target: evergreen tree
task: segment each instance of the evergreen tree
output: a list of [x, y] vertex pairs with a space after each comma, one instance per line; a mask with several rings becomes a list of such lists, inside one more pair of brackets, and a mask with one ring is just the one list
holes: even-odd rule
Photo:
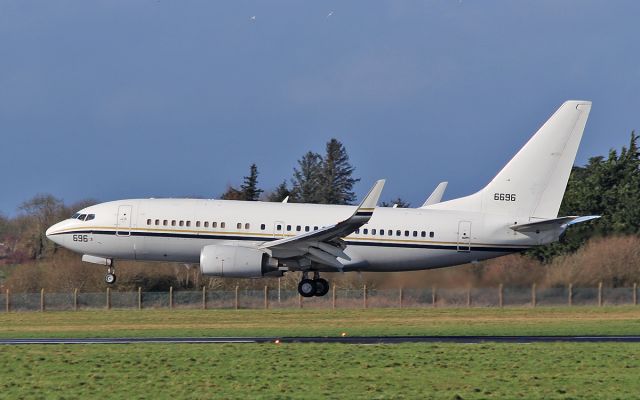
[[352, 204], [356, 199], [355, 193], [352, 191], [354, 184], [360, 180], [352, 177], [354, 169], [349, 162], [349, 158], [343, 144], [333, 137], [326, 145], [326, 154], [322, 162], [320, 202], [327, 204]]
[[298, 161], [298, 168], [294, 168], [294, 174], [292, 181], [291, 199], [297, 202], [306, 203], [317, 203], [321, 202], [322, 186], [322, 159], [319, 154], [309, 151]]
[[241, 186], [241, 192], [245, 200], [250, 201], [257, 201], [263, 191], [257, 187], [258, 179], [258, 171], [255, 163], [250, 166], [250, 172], [249, 176], [244, 176], [244, 182]]
[[410, 207], [410, 203], [406, 201], [399, 197], [395, 198], [397, 199], [393, 199], [388, 202], [385, 201], [381, 202], [381, 206], [384, 207], [392, 207], [397, 204], [397, 208], [408, 208]]
[[281, 202], [287, 197], [291, 195], [291, 193], [287, 186], [287, 184], [286, 180], [281, 183], [281, 184], [277, 186], [275, 190], [267, 196], [267, 201], [274, 202]]

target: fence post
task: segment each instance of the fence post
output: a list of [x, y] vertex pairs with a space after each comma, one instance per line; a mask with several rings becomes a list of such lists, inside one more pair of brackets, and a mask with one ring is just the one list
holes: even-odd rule
[[268, 287], [266, 284], [264, 287], [264, 309], [268, 309], [269, 307], [269, 301], [268, 296], [269, 290], [268, 292]]
[[207, 303], [206, 305], [207, 300], [206, 291], [206, 286], [203, 286], [202, 291], [202, 309], [205, 310], [207, 309]]
[[432, 286], [432, 306], [435, 307], [436, 307], [437, 299], [437, 288], [434, 286]]
[[602, 292], [602, 288], [603, 284], [601, 280], [598, 285], [598, 306], [602, 306], [603, 302]]
[[8, 313], [10, 312], [10, 305], [11, 307], [10, 300], [10, 290], [8, 287], [6, 290], [5, 306], [7, 314]]
[[239, 308], [239, 286], [236, 285], [235, 289], [235, 293], [234, 306], [235, 310], [238, 310]]
[[141, 287], [138, 287], [138, 309], [141, 310], [142, 308], [142, 292]]
[[363, 287], [363, 308], [367, 309], [367, 286], [366, 283]]
[[40, 311], [43, 312], [44, 312], [45, 308], [45, 292], [44, 288], [41, 288], [40, 299]]
[[502, 308], [503, 306], [503, 294], [504, 290], [503, 285], [501, 282], [499, 285], [499, 307]]
[[400, 308], [403, 308], [404, 298], [403, 291], [403, 287], [400, 287], [399, 292], [399, 304]]
[[335, 310], [336, 308], [336, 285], [334, 284], [332, 288], [332, 309]]
[[[634, 283], [633, 286], [633, 304], [636, 305], [637, 305], [637, 283]], [[8, 297], [8, 294], [7, 295]]]
[[78, 309], [78, 290], [79, 289], [75, 288], [73, 294], [73, 305], [74, 311], [77, 311]]
[[278, 294], [277, 298], [279, 305], [281, 302], [281, 277], [278, 277]]
[[173, 309], [173, 288], [174, 287], [170, 286], [169, 291], [169, 309]]
[[468, 286], [467, 289], [467, 294], [466, 303], [467, 307], [470, 307], [471, 305], [471, 286]]
[[303, 307], [303, 298], [299, 293], [298, 296], [298, 304], [300, 309], [304, 308]]
[[531, 295], [531, 301], [532, 307], [536, 307], [537, 303], [536, 292], [536, 283], [534, 283], [532, 284]]
[[568, 294], [568, 305], [571, 306], [572, 306], [573, 296], [573, 287], [572, 283], [569, 283]]
[[107, 310], [110, 310], [111, 308], [111, 291], [109, 287], [107, 287], [106, 294], [106, 306]]

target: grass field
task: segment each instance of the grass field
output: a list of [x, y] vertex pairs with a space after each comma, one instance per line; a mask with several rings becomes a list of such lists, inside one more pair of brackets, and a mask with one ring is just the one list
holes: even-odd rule
[[[36, 345], [0, 347], [0, 398], [167, 398], [440, 398], [444, 399], [523, 398], [595, 398], [637, 398], [640, 393], [640, 345], [608, 343], [480, 344], [410, 344], [388, 345], [302, 344], [269, 344], [223, 344]], [[4, 337], [66, 337], [149, 336], [214, 336], [237, 335], [257, 336], [338, 335], [343, 331], [351, 335], [483, 335], [640, 334], [640, 311], [634, 307], [576, 308], [435, 309], [240, 311], [224, 310], [200, 311], [116, 311], [21, 313], [0, 314], [0, 335]]]

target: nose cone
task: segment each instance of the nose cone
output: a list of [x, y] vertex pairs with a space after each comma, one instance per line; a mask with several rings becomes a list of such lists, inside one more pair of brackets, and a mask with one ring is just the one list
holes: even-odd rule
[[45, 233], [46, 237], [50, 240], [57, 244], [62, 245], [64, 244], [64, 235], [62, 235], [58, 233], [60, 226], [61, 223], [57, 223], [48, 228]]

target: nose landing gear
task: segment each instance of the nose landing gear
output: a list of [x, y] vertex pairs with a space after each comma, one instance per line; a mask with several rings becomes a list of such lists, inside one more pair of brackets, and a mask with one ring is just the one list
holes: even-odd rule
[[107, 274], [105, 276], [105, 283], [108, 283], [106, 284], [111, 285], [115, 283], [116, 282], [115, 267], [112, 262], [112, 265], [108, 267], [107, 272]]
[[326, 295], [329, 290], [329, 282], [326, 280], [320, 277], [318, 272], [314, 272], [314, 278], [309, 280], [308, 276], [308, 272], [303, 272], [303, 277], [298, 286], [298, 291], [301, 296], [306, 297], [311, 297], [316, 296], [320, 297]]

